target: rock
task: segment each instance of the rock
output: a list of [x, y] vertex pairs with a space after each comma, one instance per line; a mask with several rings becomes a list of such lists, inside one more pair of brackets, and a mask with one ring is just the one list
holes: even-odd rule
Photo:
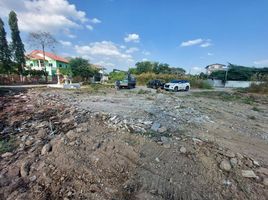
[[11, 166], [13, 167], [9, 168], [8, 173], [9, 176], [14, 177], [19, 176], [20, 172], [20, 171], [19, 167], [15, 166]]
[[243, 160], [243, 155], [239, 153], [236, 153], [237, 158], [241, 160], [242, 158]]
[[100, 190], [100, 189], [96, 184], [92, 184], [89, 189], [91, 193], [99, 192]]
[[242, 171], [242, 176], [248, 178], [257, 178], [256, 174], [251, 170], [242, 170], [241, 173]]
[[167, 131], [167, 128], [164, 126], [162, 127], [157, 130], [159, 133], [163, 133]]
[[231, 165], [229, 161], [230, 160], [223, 159], [225, 160], [222, 160], [220, 164], [220, 168], [225, 171], [230, 171], [231, 169]]
[[29, 161], [24, 161], [21, 166], [20, 169], [20, 173], [22, 177], [25, 177], [29, 175], [30, 168], [31, 164]]
[[169, 138], [168, 138], [164, 136], [163, 136], [160, 138], [161, 142], [166, 143], [170, 142], [169, 141]]
[[71, 130], [67, 132], [66, 135], [68, 139], [72, 140], [76, 139], [76, 133], [72, 130]]
[[3, 154], [2, 153], [1, 157], [4, 158], [10, 157], [14, 154], [10, 152], [7, 152]]
[[161, 125], [159, 123], [155, 122], [154, 122], [150, 129], [153, 131], [157, 132]]
[[236, 158], [232, 158], [231, 157], [230, 162], [233, 168], [234, 167], [236, 166], [238, 162]]
[[62, 120], [62, 123], [67, 124], [65, 123], [69, 123], [74, 119], [70, 118], [66, 118]]
[[21, 138], [21, 141], [24, 142], [25, 142], [28, 136], [27, 135], [23, 135]]
[[38, 131], [37, 135], [35, 136], [40, 139], [44, 139], [46, 137], [47, 133], [46, 134], [46, 129], [42, 128], [41, 127]]
[[203, 143], [203, 141], [197, 138], [192, 138], [193, 141], [195, 145], [198, 144], [198, 145], [202, 145]]
[[49, 143], [45, 145], [44, 145], [41, 151], [41, 155], [45, 155], [46, 154], [52, 150], [52, 147], [50, 143]]
[[156, 162], [160, 162], [159, 158], [157, 156], [155, 159]]
[[224, 155], [230, 158], [234, 158], [235, 156], [235, 154], [229, 150], [222, 155]]
[[185, 147], [183, 145], [180, 149], [181, 154], [182, 153], [186, 153], [187, 151]]
[[264, 178], [263, 183], [265, 186], [268, 186], [268, 178]]
[[170, 148], [172, 146], [168, 143], [165, 143], [163, 144], [164, 148]]
[[29, 139], [27, 141], [26, 139], [25, 145], [28, 146], [32, 145], [34, 141]]
[[34, 182], [37, 178], [35, 175], [29, 178], [31, 182]]
[[258, 161], [254, 160], [252, 160], [254, 165], [259, 167], [260, 165]]
[[244, 162], [246, 166], [251, 167], [249, 168], [253, 167], [253, 163], [250, 159], [246, 159]]

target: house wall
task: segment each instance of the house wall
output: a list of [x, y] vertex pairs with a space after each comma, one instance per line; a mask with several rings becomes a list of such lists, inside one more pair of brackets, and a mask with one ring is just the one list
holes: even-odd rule
[[[46, 72], [47, 70], [49, 76], [56, 75], [56, 72], [57, 68], [62, 67], [68, 67], [69, 65], [70, 64], [54, 60], [49, 57], [45, 57], [45, 59], [48, 61], [45, 61], [46, 68]], [[39, 64], [38, 60], [26, 60], [26, 67], [28, 67], [33, 70], [42, 70], [42, 67], [39, 66]]]

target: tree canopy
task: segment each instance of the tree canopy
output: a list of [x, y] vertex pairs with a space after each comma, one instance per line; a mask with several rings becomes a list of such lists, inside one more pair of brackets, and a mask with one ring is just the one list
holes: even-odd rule
[[136, 71], [135, 68], [131, 68], [129, 69], [133, 72], [136, 72], [136, 74], [140, 74], [145, 73], [152, 72], [156, 74], [174, 74], [181, 75], [185, 74], [185, 70], [181, 68], [175, 67], [170, 67], [169, 64], [156, 62], [144, 61], [142, 62], [137, 62], [136, 65]]
[[11, 53], [9, 48], [8, 43], [6, 39], [6, 33], [4, 27], [4, 23], [0, 17], [0, 72], [5, 73], [10, 73], [11, 69]]
[[[227, 76], [227, 80], [231, 80], [248, 81], [252, 80], [253, 77], [258, 80], [261, 80], [263, 76], [268, 76], [268, 68], [262, 68], [248, 67], [237, 65], [236, 65], [229, 63], [228, 68]], [[223, 80], [225, 80], [226, 71], [214, 71], [216, 72], [212, 72], [209, 77], [212, 78]]]
[[72, 72], [74, 76], [80, 76], [85, 79], [88, 80], [89, 80], [89, 78], [94, 76], [98, 71], [98, 70], [92, 67], [88, 60], [78, 57], [70, 60], [69, 62]]
[[21, 75], [23, 71], [23, 67], [25, 64], [25, 57], [24, 53], [25, 53], [24, 45], [22, 41], [20, 36], [20, 32], [18, 26], [18, 21], [16, 13], [13, 11], [12, 10], [9, 14], [9, 24], [11, 31], [11, 40], [12, 38], [11, 48], [14, 61], [18, 64], [18, 70]]

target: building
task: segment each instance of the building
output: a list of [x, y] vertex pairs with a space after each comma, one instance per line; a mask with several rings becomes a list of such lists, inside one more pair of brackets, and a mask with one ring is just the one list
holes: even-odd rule
[[221, 64], [217, 63], [213, 64], [212, 64], [205, 67], [207, 75], [209, 75], [213, 72], [215, 71], [226, 70], [226, 65]]
[[26, 68], [28, 68], [32, 70], [42, 70], [46, 69], [46, 72], [47, 70], [49, 76], [56, 75], [56, 72], [57, 68], [61, 68], [62, 67], [66, 68], [69, 66], [69, 62], [68, 60], [64, 58], [49, 52], [45, 52], [45, 65], [44, 67], [44, 62], [43, 51], [39, 50], [35, 50], [30, 53], [31, 54], [26, 55]]
[[108, 76], [105, 72], [106, 68], [105, 68], [101, 66], [96, 64], [93, 64], [90, 66], [96, 69], [97, 69], [98, 73], [94, 75], [93, 79], [92, 81], [96, 83], [97, 82], [104, 83], [102, 82], [107, 82], [108, 80]]

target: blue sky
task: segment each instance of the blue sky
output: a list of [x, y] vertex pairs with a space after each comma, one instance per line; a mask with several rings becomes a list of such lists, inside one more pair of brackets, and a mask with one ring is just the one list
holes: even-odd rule
[[134, 66], [137, 61], [147, 60], [167, 63], [175, 67], [183, 67], [187, 72], [196, 73], [203, 71], [205, 66], [216, 62], [225, 64], [230, 63], [259, 67], [268, 66], [268, 0], [137, 0], [38, 0], [34, 1], [26, 0], [0, 0], [0, 16], [6, 21], [8, 12], [12, 9], [17, 12], [19, 20], [19, 26], [28, 51], [32, 50], [26, 40], [28, 33], [32, 31], [47, 31], [53, 34], [60, 42], [55, 51], [58, 55], [69, 56], [81, 56], [95, 63], [103, 65], [110, 71], [114, 68], [125, 69]]

